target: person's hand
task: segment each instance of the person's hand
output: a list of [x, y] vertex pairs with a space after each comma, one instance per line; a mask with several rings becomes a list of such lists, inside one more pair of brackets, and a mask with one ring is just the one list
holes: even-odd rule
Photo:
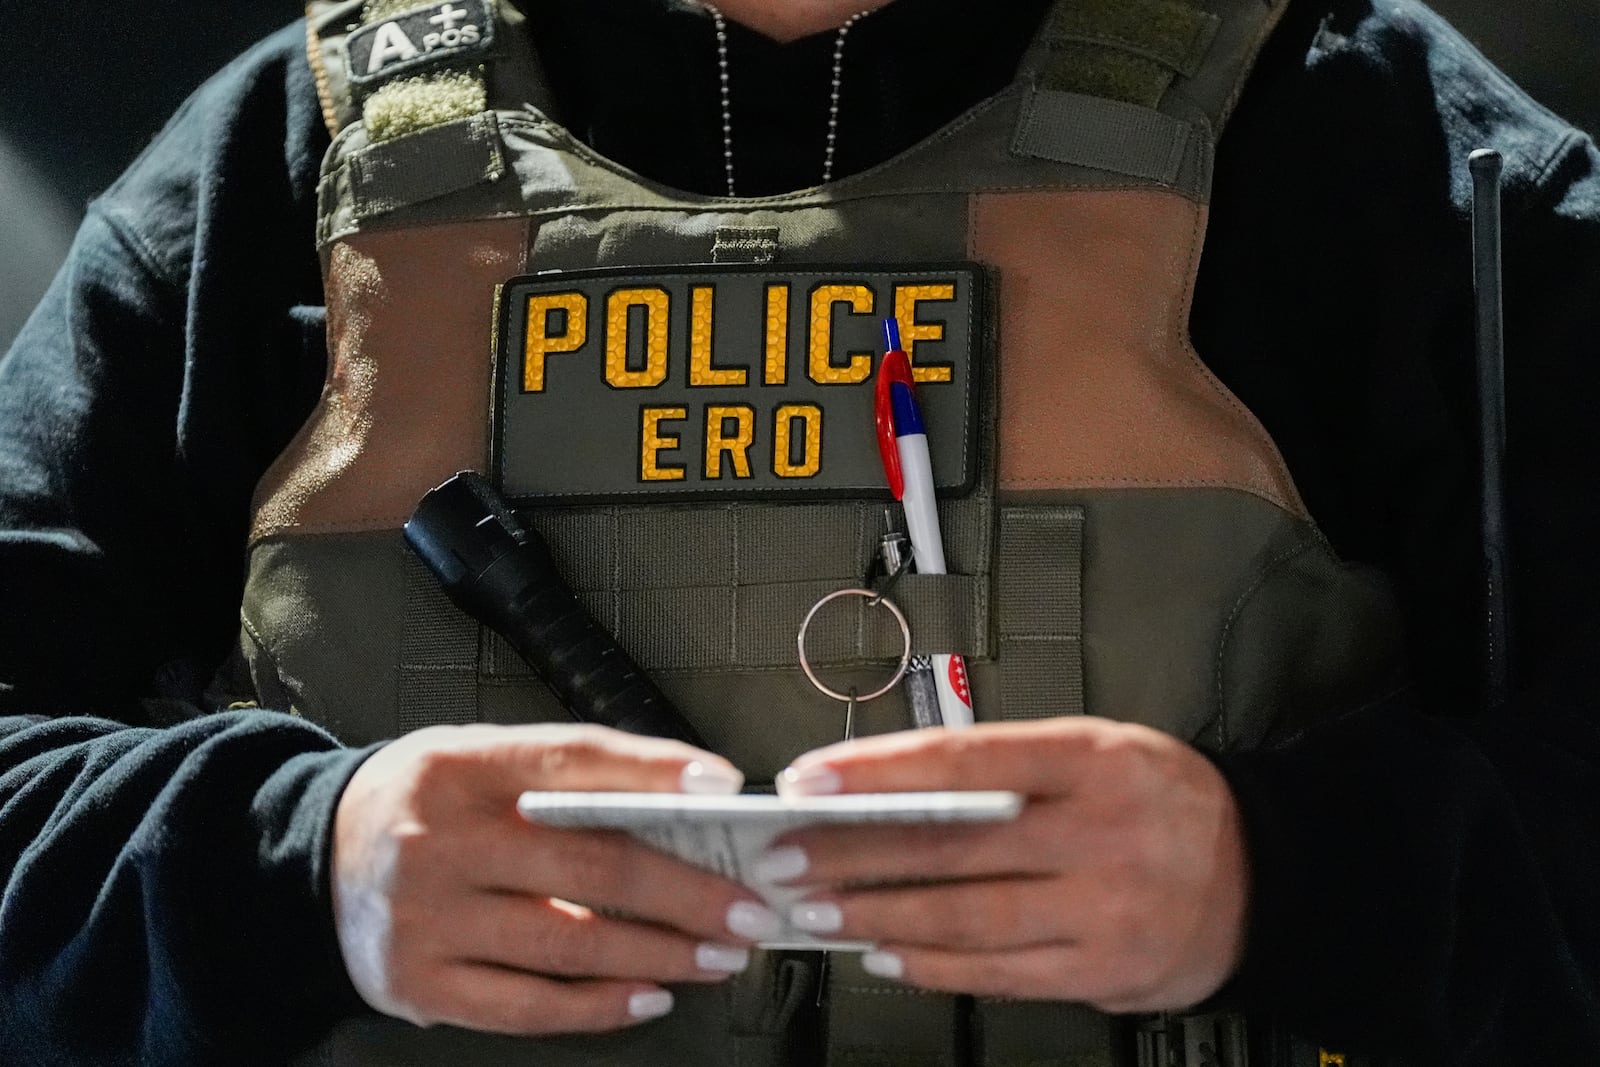
[[731, 763], [678, 742], [638, 737], [595, 726], [441, 727], [418, 731], [379, 750], [358, 769], [339, 800], [334, 833], [332, 876], [336, 925], [344, 962], [357, 991], [373, 1009], [422, 1025], [445, 1023], [481, 1030], [524, 1035], [611, 1030], [659, 1016], [671, 1009], [671, 995], [658, 983], [718, 981], [746, 966], [749, 942], [776, 932], [777, 919], [747, 889], [612, 832], [565, 830], [529, 824], [514, 810], [518, 794], [528, 789], [737, 793], [743, 780]]
[[1112, 1012], [1166, 1010], [1192, 1006], [1218, 990], [1236, 968], [1241, 951], [1249, 877], [1238, 812], [1229, 787], [1213, 765], [1188, 745], [1149, 729], [1087, 717], [1030, 723], [982, 725], [966, 730], [926, 730], [850, 742], [807, 753], [779, 778], [780, 792], [795, 794], [1007, 789], [1027, 795], [1023, 812], [1013, 823], [979, 826], [816, 827], [778, 839], [762, 866], [791, 884], [819, 887], [794, 909], [795, 924], [816, 932], [876, 943], [863, 962], [872, 973], [932, 989], [971, 994], [1078, 1001]]

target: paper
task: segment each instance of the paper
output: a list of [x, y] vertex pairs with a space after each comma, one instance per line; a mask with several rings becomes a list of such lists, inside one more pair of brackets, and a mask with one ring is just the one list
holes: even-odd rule
[[[531, 821], [564, 828], [602, 828], [623, 830], [646, 844], [751, 887], [781, 918], [806, 894], [803, 889], [760, 883], [753, 875], [756, 863], [780, 834], [802, 827], [823, 824], [994, 822], [1014, 819], [1023, 804], [1020, 794], [997, 791], [865, 794], [787, 799], [771, 796], [724, 797], [645, 793], [524, 792], [518, 802], [519, 813]], [[871, 946], [861, 942], [831, 941], [788, 927], [760, 947], [861, 951]]]

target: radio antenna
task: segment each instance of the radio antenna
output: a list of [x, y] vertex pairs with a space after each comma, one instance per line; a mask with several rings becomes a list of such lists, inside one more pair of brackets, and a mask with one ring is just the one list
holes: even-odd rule
[[1504, 494], [1504, 460], [1506, 448], [1505, 366], [1502, 273], [1501, 180], [1503, 161], [1499, 151], [1479, 148], [1468, 157], [1473, 189], [1472, 235], [1481, 455], [1481, 534], [1484, 569], [1483, 697], [1485, 708], [1501, 707], [1509, 695], [1511, 683], [1511, 639], [1509, 551]]

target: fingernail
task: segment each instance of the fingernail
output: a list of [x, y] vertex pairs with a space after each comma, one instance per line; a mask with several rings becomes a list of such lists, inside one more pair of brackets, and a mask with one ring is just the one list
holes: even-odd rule
[[776, 782], [779, 795], [807, 796], [836, 794], [842, 788], [842, 780], [838, 773], [825, 765], [815, 765], [810, 767], [798, 768], [791, 767], [782, 772]]
[[741, 772], [722, 764], [710, 764], [695, 760], [685, 766], [680, 777], [681, 791], [688, 794], [715, 795], [731, 795], [739, 793], [744, 781]]
[[752, 872], [754, 880], [761, 883], [777, 883], [789, 881], [802, 875], [808, 869], [808, 859], [803, 849], [797, 846], [785, 846], [770, 850], [758, 859], [754, 865]]
[[726, 924], [729, 930], [738, 936], [757, 941], [771, 938], [777, 935], [781, 928], [781, 922], [778, 916], [767, 907], [751, 901], [741, 901], [733, 904], [727, 913]]
[[827, 902], [806, 902], [794, 906], [790, 913], [790, 923], [800, 930], [813, 933], [834, 933], [842, 928], [842, 912], [838, 905]]
[[871, 951], [863, 954], [861, 961], [862, 969], [872, 976], [894, 980], [902, 979], [904, 972], [904, 963], [901, 957], [891, 953], [879, 951]]
[[652, 1019], [667, 1015], [673, 1008], [673, 996], [669, 991], [659, 991], [636, 993], [629, 998], [629, 1014], [636, 1019]]
[[713, 943], [701, 943], [696, 950], [696, 966], [703, 971], [734, 973], [743, 971], [749, 966], [750, 954], [747, 948], [721, 945]]

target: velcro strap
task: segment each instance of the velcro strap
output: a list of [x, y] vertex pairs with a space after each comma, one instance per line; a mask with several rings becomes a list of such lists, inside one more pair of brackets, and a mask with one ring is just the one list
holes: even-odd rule
[[448, 2], [417, 6], [410, 0], [369, 0], [363, 11], [364, 25], [348, 38], [351, 87], [362, 101], [362, 116], [371, 143], [389, 141], [484, 112], [488, 107], [486, 81], [481, 63], [494, 45], [495, 0], [459, 0], [462, 6]]
[[1186, 0], [1065, 0], [1057, 5], [1048, 35], [1052, 54], [1040, 78], [1042, 88], [1084, 94], [1154, 109], [1176, 76], [1191, 76], [1200, 69], [1221, 21]]
[[1199, 9], [1194, 3], [1183, 0], [1070, 0], [1056, 6], [1047, 34], [1053, 45], [1064, 46], [1076, 43], [1103, 46], [1151, 60], [1179, 75], [1193, 76], [1202, 66], [1221, 21], [1216, 16]]
[[349, 172], [355, 215], [363, 219], [499, 179], [507, 172], [496, 115], [481, 111], [468, 117], [430, 126], [406, 135], [372, 144], [349, 157]]
[[387, 82], [363, 102], [363, 118], [370, 140], [374, 143], [386, 142], [486, 111], [487, 99], [482, 73], [475, 71], [444, 71]]
[[1052, 64], [1041, 74], [1040, 88], [1094, 96], [1150, 108], [1156, 108], [1175, 77], [1169, 69], [1150, 59], [1097, 45], [1073, 43], [1052, 52]]
[[1085, 512], [1080, 506], [1003, 508], [1000, 517], [997, 587], [995, 607], [1001, 668], [1003, 719], [1033, 719], [1084, 713], [1082, 594]]
[[1027, 98], [1012, 149], [1016, 154], [1098, 169], [1170, 185], [1176, 183], [1191, 155], [1205, 146], [1205, 137], [1191, 124], [1146, 107], [1096, 96], [1039, 88]]

